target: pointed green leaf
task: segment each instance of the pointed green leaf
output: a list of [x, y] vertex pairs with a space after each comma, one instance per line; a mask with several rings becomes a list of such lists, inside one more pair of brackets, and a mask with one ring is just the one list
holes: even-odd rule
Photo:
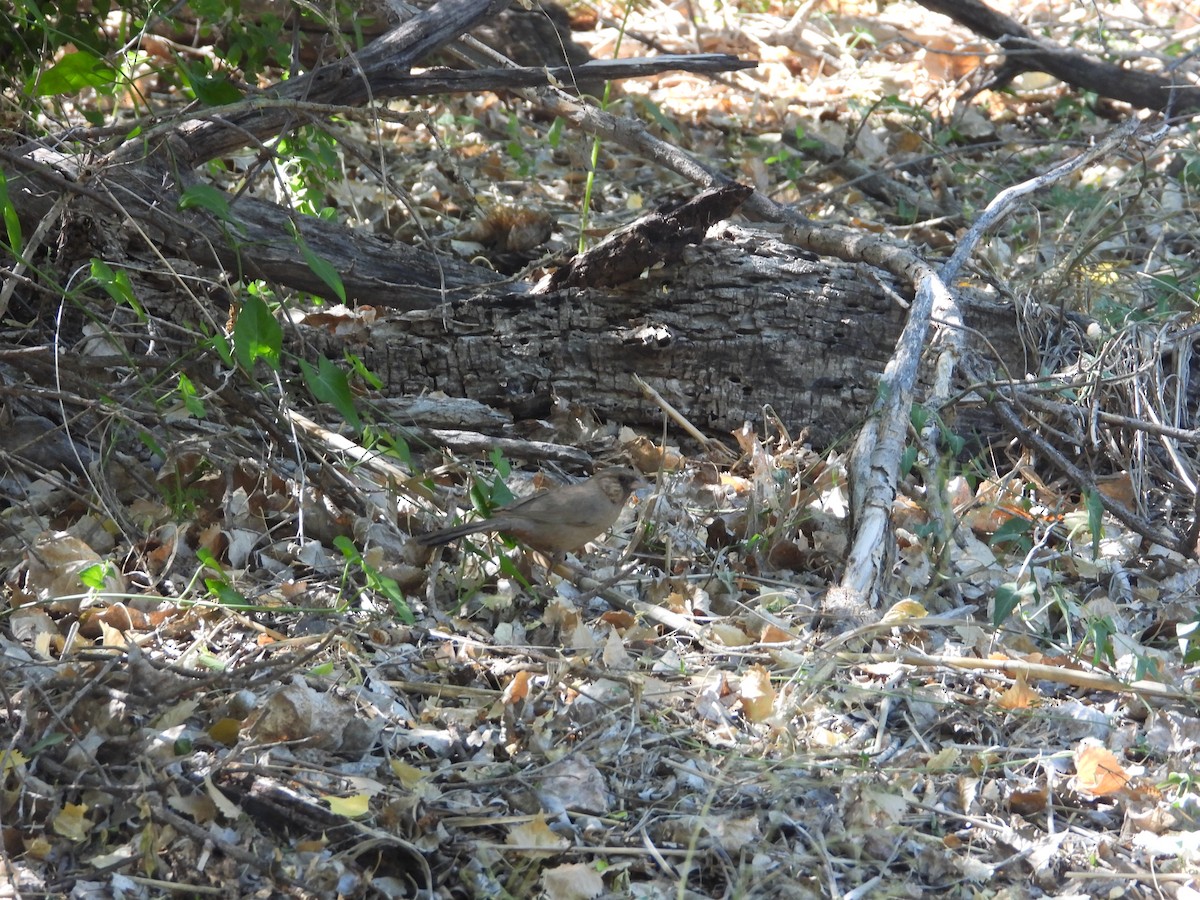
[[135, 295], [127, 272], [123, 270], [114, 270], [104, 261], [94, 257], [91, 262], [91, 277], [104, 288], [109, 295], [116, 303], [130, 306], [136, 313], [140, 321], [145, 322], [148, 318], [143, 308]]
[[362, 431], [362, 423], [354, 404], [354, 400], [346, 374], [328, 358], [322, 354], [315, 369], [308, 361], [300, 360], [301, 370], [307, 386], [316, 400], [332, 404], [347, 422], [357, 431]]
[[184, 210], [194, 208], [202, 208], [226, 222], [233, 222], [226, 194], [211, 185], [203, 184], [197, 184], [188, 187], [182, 192], [178, 204], [179, 209]]
[[103, 88], [116, 82], [117, 72], [103, 60], [87, 51], [77, 50], [65, 55], [39, 78], [26, 85], [26, 92], [32, 91], [34, 96], [42, 97], [74, 93], [85, 88]]
[[238, 360], [247, 371], [252, 371], [255, 363], [260, 358], [264, 359], [273, 370], [279, 370], [282, 342], [282, 329], [263, 300], [256, 296], [251, 296], [244, 303], [238, 315], [233, 334], [234, 349]]
[[0, 210], [3, 216], [9, 247], [15, 257], [19, 257], [23, 244], [21, 226], [16, 210], [9, 197], [7, 185], [7, 180], [2, 172], [0, 172]]
[[1092, 539], [1092, 553], [1093, 559], [1098, 558], [1100, 541], [1103, 535], [1103, 520], [1104, 508], [1101, 496], [1097, 491], [1091, 490], [1084, 493], [1085, 504], [1088, 514], [1088, 524]]

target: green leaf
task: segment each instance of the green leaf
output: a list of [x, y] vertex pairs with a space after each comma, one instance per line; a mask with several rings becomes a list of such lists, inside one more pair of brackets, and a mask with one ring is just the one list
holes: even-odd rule
[[201, 419], [206, 418], [206, 410], [192, 382], [186, 375], [181, 373], [179, 376], [178, 391], [185, 407], [194, 418]]
[[343, 555], [348, 562], [359, 564], [363, 563], [362, 557], [354, 543], [347, 536], [338, 536], [333, 539], [334, 545]]
[[530, 589], [530, 584], [513, 559], [506, 555], [501, 555], [497, 560], [501, 574], [515, 581], [527, 589]]
[[[404, 598], [400, 597], [389, 597], [393, 610], [400, 619], [406, 624], [415, 624], [416, 620], [414, 614]], [[398, 584], [393, 581], [399, 590]]]
[[211, 552], [202, 547], [196, 550], [195, 553], [198, 560], [207, 567], [219, 573], [223, 574], [223, 570], [219, 562]]
[[499, 476], [503, 479], [507, 479], [511, 474], [511, 466], [507, 459], [505, 458], [501, 449], [497, 447], [490, 451], [489, 455], [489, 459]]
[[396, 459], [407, 466], [412, 467], [413, 463], [412, 450], [402, 435], [379, 434], [378, 439], [386, 454]]
[[1097, 560], [1099, 553], [1099, 547], [1103, 534], [1103, 520], [1104, 508], [1101, 496], [1097, 491], [1089, 490], [1084, 493], [1085, 506], [1088, 513], [1088, 524], [1092, 539], [1092, 558]]
[[352, 371], [366, 383], [370, 387], [377, 390], [382, 389], [383, 385], [383, 381], [371, 371], [367, 367], [360, 357], [346, 350], [345, 355], [346, 361], [350, 364]]
[[61, 743], [67, 739], [67, 735], [62, 732], [50, 732], [31, 746], [28, 750], [27, 755], [31, 758], [44, 750], [57, 745]]
[[198, 184], [187, 187], [182, 193], [177, 207], [181, 210], [196, 208], [203, 209], [213, 214], [223, 221], [233, 223], [227, 195], [213, 186], [205, 184]]
[[133, 309], [138, 317], [139, 321], [146, 322], [148, 318], [143, 308], [135, 295], [127, 272], [123, 270], [114, 270], [103, 260], [94, 257], [91, 261], [91, 276], [109, 295], [116, 303], [127, 305]]
[[913, 404], [910, 410], [910, 421], [915, 431], [920, 432], [924, 429], [930, 417], [930, 413], [928, 409], [920, 404]]
[[994, 600], [993, 625], [997, 627], [1004, 623], [1011, 614], [1019, 605], [1023, 599], [1036, 595], [1037, 587], [1033, 581], [1020, 585], [1014, 582], [1010, 582], [1000, 585], [996, 590]]
[[2, 172], [0, 172], [0, 212], [2, 212], [8, 241], [8, 245], [14, 257], [20, 257], [23, 242], [20, 222], [16, 210], [9, 197], [7, 185], [7, 180]]
[[339, 274], [332, 264], [312, 251], [303, 240], [298, 231], [293, 228], [293, 236], [310, 269], [328, 286], [342, 303], [346, 303], [346, 295], [344, 285]]
[[117, 77], [117, 72], [103, 60], [87, 51], [77, 50], [63, 56], [57, 63], [41, 75], [40, 79], [36, 78], [26, 85], [26, 92], [32, 92], [34, 96], [41, 97], [73, 93], [86, 88], [104, 88], [113, 84]]
[[105, 588], [107, 579], [110, 572], [110, 563], [106, 562], [100, 562], [87, 567], [80, 572], [80, 580], [87, 587], [93, 590], [101, 590]]
[[408, 624], [415, 624], [415, 618], [397, 581], [368, 565], [352, 541], [344, 536], [334, 538], [334, 545], [343, 555], [349, 563], [360, 568], [366, 579], [368, 589], [384, 595], [388, 600], [393, 610], [401, 620]]
[[247, 597], [235, 589], [224, 579], [210, 578], [205, 580], [205, 585], [208, 590], [222, 605], [237, 608], [254, 608], [252, 604]]
[[394, 613], [406, 624], [415, 624], [415, 617], [407, 602], [402, 590], [396, 580], [367, 567], [371, 576], [368, 582], [372, 590], [382, 594], [389, 602]]
[[1012, 516], [1001, 524], [993, 533], [989, 541], [989, 546], [996, 546], [1008, 542], [1018, 542], [1027, 535], [1032, 528], [1031, 522], [1018, 516]]
[[357, 431], [362, 431], [363, 424], [355, 407], [347, 376], [341, 369], [325, 356], [320, 355], [316, 369], [305, 360], [300, 360], [300, 368], [310, 392], [317, 401], [333, 404], [345, 421]]
[[547, 143], [553, 149], [557, 150], [561, 142], [562, 135], [565, 128], [565, 121], [561, 116], [557, 116], [554, 120], [547, 134]]
[[232, 347], [227, 337], [223, 334], [217, 334], [213, 335], [208, 341], [208, 345], [217, 352], [224, 364], [232, 367], [234, 363]]
[[192, 77], [188, 76], [188, 84], [195, 96], [202, 104], [212, 107], [232, 104], [243, 99], [243, 93], [232, 84], [227, 76], [208, 76]]
[[279, 369], [282, 344], [282, 329], [263, 300], [256, 296], [252, 296], [244, 302], [238, 315], [233, 334], [234, 351], [238, 360], [247, 371], [252, 371], [256, 361], [262, 357], [274, 371]]
[[166, 456], [165, 450], [153, 435], [147, 431], [143, 430], [138, 432], [138, 438], [145, 447], [157, 458], [165, 460]]

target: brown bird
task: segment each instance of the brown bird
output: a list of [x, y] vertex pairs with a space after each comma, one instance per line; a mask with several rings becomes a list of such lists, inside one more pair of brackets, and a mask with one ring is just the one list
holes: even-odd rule
[[613, 468], [602, 471], [580, 483], [552, 488], [496, 510], [491, 518], [468, 523], [417, 536], [415, 540], [424, 546], [439, 546], [470, 534], [482, 532], [499, 532], [517, 539], [531, 548], [553, 555], [577, 550], [606, 531], [614, 524], [631, 492], [644, 483], [635, 471], [624, 468]]

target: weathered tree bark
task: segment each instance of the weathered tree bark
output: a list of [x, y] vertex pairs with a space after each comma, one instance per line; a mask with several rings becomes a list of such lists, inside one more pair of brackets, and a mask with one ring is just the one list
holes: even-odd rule
[[[517, 418], [547, 417], [555, 399], [580, 404], [615, 422], [658, 429], [662, 412], [647, 402], [631, 377], [639, 374], [701, 429], [718, 433], [760, 420], [767, 403], [789, 427], [809, 429], [815, 443], [824, 447], [851, 433], [874, 398], [878, 376], [891, 355], [907, 314], [894, 290], [878, 271], [800, 253], [770, 234], [726, 225], [701, 245], [685, 249], [676, 262], [618, 289], [560, 291], [538, 296], [483, 292], [475, 299], [452, 303], [441, 309], [394, 314], [372, 324], [368, 343], [349, 347], [386, 382], [384, 392], [395, 395], [436, 389], [508, 410]], [[966, 325], [982, 332], [1007, 359], [1020, 359], [1011, 309], [978, 301], [970, 305]], [[305, 344], [334, 358], [346, 349], [343, 342], [318, 329], [305, 329]]]

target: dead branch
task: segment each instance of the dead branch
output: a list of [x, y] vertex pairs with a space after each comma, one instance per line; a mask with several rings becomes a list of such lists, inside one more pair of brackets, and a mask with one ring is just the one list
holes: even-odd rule
[[1003, 87], [1019, 74], [1029, 71], [1042, 71], [1078, 88], [1096, 93], [1104, 97], [1129, 103], [1138, 108], [1155, 110], [1186, 116], [1200, 112], [1200, 94], [1196, 84], [1108, 63], [1059, 46], [1034, 34], [1014, 19], [996, 12], [977, 0], [919, 0], [923, 6], [948, 17], [986, 38], [996, 41], [1005, 52], [1005, 61], [989, 86], [992, 90]]

